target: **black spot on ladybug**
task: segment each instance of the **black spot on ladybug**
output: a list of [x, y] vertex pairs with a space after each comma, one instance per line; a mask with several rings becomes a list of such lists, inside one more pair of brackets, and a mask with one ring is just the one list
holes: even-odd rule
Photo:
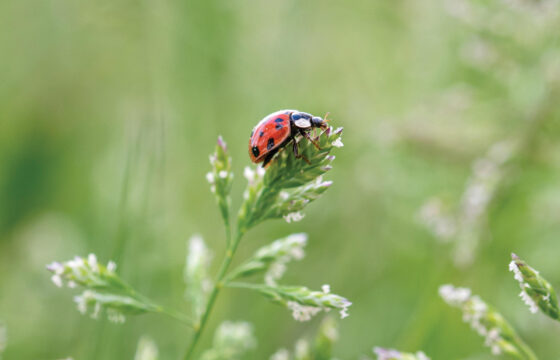
[[258, 157], [260, 153], [258, 148], [257, 146], [253, 146], [252, 148], [252, 152], [255, 157]]
[[260, 137], [262, 137], [264, 135], [264, 131], [260, 131], [259, 136]]
[[269, 150], [273, 148], [274, 146], [274, 140], [273, 138], [269, 138], [267, 142], [267, 150]]
[[283, 128], [282, 124], [278, 123], [278, 125], [277, 123], [275, 127], [278, 131], [279, 130]]
[[274, 121], [277, 123], [283, 123], [284, 120], [281, 118], [276, 118]]

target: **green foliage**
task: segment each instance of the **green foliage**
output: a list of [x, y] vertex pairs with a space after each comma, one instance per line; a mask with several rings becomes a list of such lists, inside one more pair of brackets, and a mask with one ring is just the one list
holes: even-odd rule
[[[347, 310], [351, 303], [342, 297], [330, 293], [329, 287], [325, 286], [323, 292], [310, 292], [306, 287], [282, 287], [276, 285], [276, 280], [282, 276], [286, 265], [292, 258], [303, 257], [303, 247], [306, 241], [305, 235], [293, 235], [285, 239], [281, 239], [258, 251], [256, 255], [231, 273], [228, 271], [239, 244], [248, 229], [267, 219], [284, 216], [287, 222], [301, 219], [300, 211], [312, 200], [316, 199], [330, 186], [332, 182], [323, 182], [320, 176], [331, 168], [328, 164], [335, 158], [328, 155], [332, 147], [342, 147], [341, 135], [342, 129], [333, 132], [329, 126], [312, 141], [301, 141], [301, 151], [307, 157], [303, 159], [296, 157], [295, 152], [282, 152], [274, 157], [270, 166], [266, 171], [261, 167], [254, 171], [247, 167], [245, 173], [248, 183], [244, 196], [244, 201], [239, 212], [236, 234], [231, 242], [231, 231], [228, 219], [224, 218], [227, 248], [225, 256], [208, 297], [204, 296], [204, 302], [197, 301], [194, 305], [203, 303], [199, 317], [194, 325], [194, 333], [184, 356], [185, 360], [191, 359], [208, 320], [219, 292], [224, 285], [241, 288], [256, 289], [272, 300], [282, 304], [291, 309], [296, 320], [307, 321], [319, 311], [334, 308], [340, 309], [342, 319], [348, 315]], [[263, 270], [269, 270], [265, 277], [267, 285], [232, 283], [232, 279], [246, 276]], [[221, 137], [218, 142], [224, 159], [228, 159], [227, 150]], [[213, 192], [217, 193], [214, 176], [209, 176]], [[197, 264], [201, 261], [199, 255], [186, 259]], [[211, 157], [211, 164], [215, 167], [217, 162]], [[219, 350], [216, 354], [207, 356], [222, 356]], [[200, 285], [195, 285], [195, 289], [204, 288]], [[293, 188], [292, 193], [286, 192], [289, 188]], [[198, 266], [187, 264], [187, 268]], [[224, 178], [231, 177], [224, 172]], [[193, 279], [200, 282], [205, 279]], [[294, 212], [299, 215], [294, 219]]]
[[[185, 243], [191, 234], [203, 233], [206, 244], [216, 254], [207, 272], [213, 276], [226, 252], [219, 210], [204, 178], [217, 133], [227, 139], [235, 180], [231, 189], [231, 225], [235, 228], [238, 205], [242, 204], [243, 166], [249, 163], [247, 143], [251, 128], [268, 112], [291, 107], [314, 113], [330, 110], [337, 126], [344, 126], [345, 150], [336, 154], [336, 168], [324, 179], [335, 181], [322, 200], [305, 209], [301, 223], [266, 222], [247, 232], [231, 265], [232, 271], [270, 241], [303, 231], [309, 234], [305, 262], [290, 262], [284, 277], [275, 281], [283, 285], [302, 284], [316, 290], [327, 280], [336, 292], [354, 301], [351, 316], [345, 320], [333, 355], [340, 359], [356, 359], [375, 344], [410, 352], [423, 349], [433, 359], [465, 359], [482, 353], [480, 339], [436, 295], [441, 283], [466, 284], [494, 305], [542, 359], [555, 359], [559, 354], [554, 321], [544, 325], [518, 301], [515, 283], [503, 267], [512, 250], [531, 261], [554, 287], [560, 282], [556, 253], [560, 253], [560, 174], [559, 41], [560, 25], [558, 0], [468, 0], [303, 2], [151, 1], [31, 1], [0, 0], [0, 282], [0, 319], [9, 331], [3, 359], [130, 359], [140, 336], [149, 335], [157, 342], [161, 359], [180, 358], [190, 337], [189, 328], [154, 315], [140, 316], [118, 327], [78, 315], [71, 298], [84, 292], [48, 285], [44, 263], [93, 252], [103, 259], [118, 261], [118, 277], [157, 304], [172, 306], [182, 313], [191, 314], [192, 300], [182, 301], [186, 289], [181, 274], [185, 260]], [[251, 320], [260, 344], [243, 360], [263, 360], [285, 343], [292, 346], [301, 333], [316, 325], [294, 322], [283, 308], [268, 305], [253, 291], [222, 290], [198, 349], [204, 351], [220, 318]], [[429, 232], [418, 223], [418, 212], [435, 197], [442, 206], [442, 218]], [[499, 144], [515, 144], [509, 160], [502, 166], [489, 155]], [[239, 280], [261, 282], [271, 268]]]

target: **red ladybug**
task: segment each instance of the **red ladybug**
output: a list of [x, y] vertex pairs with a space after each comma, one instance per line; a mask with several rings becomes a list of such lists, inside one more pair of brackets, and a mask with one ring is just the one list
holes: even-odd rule
[[264, 118], [256, 125], [251, 134], [249, 144], [249, 154], [252, 162], [257, 163], [263, 162], [263, 168], [267, 165], [277, 152], [293, 141], [293, 150], [296, 158], [302, 158], [310, 163], [303, 155], [298, 153], [298, 145], [294, 138], [299, 134], [306, 138], [319, 148], [316, 142], [311, 138], [309, 134], [312, 129], [317, 128], [325, 129], [327, 127], [326, 120], [306, 113], [295, 110], [281, 110], [268, 115]]

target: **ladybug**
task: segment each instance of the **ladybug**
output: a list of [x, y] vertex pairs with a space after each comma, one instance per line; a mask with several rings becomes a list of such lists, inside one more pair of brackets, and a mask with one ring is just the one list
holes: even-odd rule
[[310, 140], [319, 150], [318, 144], [311, 138], [309, 133], [315, 128], [326, 129], [327, 127], [326, 120], [313, 115], [295, 110], [282, 110], [270, 114], [263, 118], [255, 127], [251, 133], [249, 144], [249, 154], [252, 162], [257, 163], [263, 162], [265, 168], [277, 152], [285, 147], [293, 140], [293, 150], [296, 158], [302, 158], [309, 163], [308, 159], [298, 152], [298, 144], [295, 139], [298, 134]]

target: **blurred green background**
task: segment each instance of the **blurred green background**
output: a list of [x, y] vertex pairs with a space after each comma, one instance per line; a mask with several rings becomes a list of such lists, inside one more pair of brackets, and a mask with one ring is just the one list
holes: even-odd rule
[[[410, 351], [423, 350], [434, 359], [489, 359], [484, 343], [461, 319], [460, 311], [448, 307], [437, 295], [438, 286], [445, 283], [467, 286], [502, 312], [542, 359], [558, 358], [560, 326], [542, 315], [532, 315], [518, 297], [518, 286], [507, 269], [510, 252], [516, 251], [554, 284], [560, 287], [560, 117], [558, 91], [560, 80], [559, 4], [556, 0], [467, 1], [403, 0], [291, 1], [158, 1], [10, 0], [0, 2], [0, 320], [9, 329], [5, 359], [132, 359], [140, 335], [150, 335], [157, 343], [163, 360], [182, 356], [191, 332], [180, 324], [152, 315], [128, 319], [124, 326], [90, 319], [76, 310], [71, 289], [58, 290], [50, 281], [45, 264], [93, 252], [103, 261], [118, 260], [120, 274], [139, 290], [165, 304], [186, 310], [182, 274], [188, 237], [199, 232], [215, 251], [213, 271], [217, 269], [224, 246], [220, 215], [204, 178], [218, 133], [225, 137], [233, 158], [236, 177], [233, 191], [234, 207], [238, 207], [245, 182], [241, 172], [248, 163], [247, 140], [252, 127], [267, 113], [290, 107], [320, 115], [330, 111], [333, 126], [344, 126], [344, 148], [338, 150], [334, 168], [328, 175], [335, 185], [307, 209], [305, 219], [299, 223], [268, 222], [251, 231], [239, 248], [238, 262], [267, 242], [294, 232], [307, 232], [310, 239], [305, 260], [292, 264], [283, 282], [318, 288], [325, 283], [355, 303], [341, 325], [336, 357], [346, 360], [370, 353], [374, 345]], [[298, 337], [313, 333], [319, 321], [295, 323], [288, 311], [242, 289], [221, 292], [199, 350], [209, 346], [214, 328], [223, 319], [251, 321], [259, 343], [248, 359], [267, 359], [278, 347], [290, 347]], [[513, 144], [502, 160], [495, 162], [496, 144]]]

